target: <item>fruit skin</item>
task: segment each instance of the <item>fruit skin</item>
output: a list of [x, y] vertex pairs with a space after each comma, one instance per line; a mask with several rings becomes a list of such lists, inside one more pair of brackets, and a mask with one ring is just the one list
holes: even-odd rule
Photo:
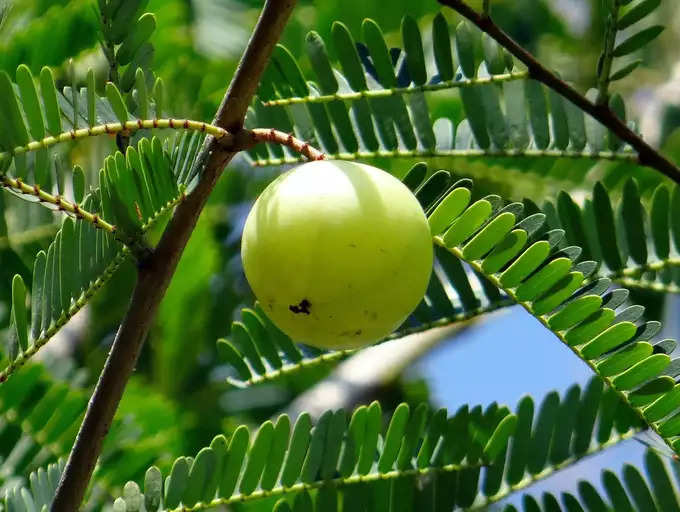
[[322, 160], [303, 164], [281, 175], [259, 196], [246, 221], [242, 241], [242, 260], [247, 279], [266, 313], [277, 326], [294, 340], [321, 348], [355, 348], [377, 341], [396, 329], [420, 302], [427, 288], [433, 264], [432, 240], [426, 216], [414, 195], [397, 179], [380, 169], [360, 163]]

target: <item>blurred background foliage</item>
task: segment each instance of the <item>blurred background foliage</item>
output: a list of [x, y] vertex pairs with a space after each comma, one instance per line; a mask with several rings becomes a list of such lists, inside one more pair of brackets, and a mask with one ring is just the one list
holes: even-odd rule
[[[215, 339], [226, 334], [238, 308], [252, 304], [252, 298], [240, 266], [239, 244], [242, 224], [253, 200], [281, 169], [251, 169], [244, 159], [236, 159], [218, 184], [183, 256], [118, 413], [119, 420], [135, 423], [127, 474], [108, 473], [104, 492], [117, 492], [115, 487], [154, 461], [162, 467], [179, 454], [194, 453], [220, 431], [229, 434], [239, 423], [256, 424], [287, 408], [294, 399], [329, 374], [323, 367], [305, 372], [297, 379], [242, 390], [225, 385], [225, 370], [216, 359]], [[261, 0], [149, 0], [147, 10], [156, 14], [159, 29], [152, 40], [155, 50], [153, 70], [166, 81], [169, 114], [209, 121], [216, 110], [262, 4]], [[29, 65], [35, 74], [44, 65], [54, 66], [59, 84], [70, 82], [68, 61], [73, 58], [76, 82], [84, 82], [87, 68], [94, 66], [102, 82], [107, 73], [107, 62], [98, 47], [97, 22], [92, 0], [0, 0], [0, 68], [12, 74], [20, 62]], [[443, 405], [506, 399], [512, 408], [525, 390], [538, 395], [546, 389], [565, 387], [576, 379], [586, 380], [582, 367], [567, 371], [564, 386], [554, 374], [519, 378], [503, 386], [503, 380], [522, 372], [521, 368], [511, 372], [513, 354], [497, 344], [485, 349], [499, 352], [491, 358], [499, 362], [496, 377], [474, 380], [474, 364], [467, 363], [469, 375], [463, 371], [452, 377], [457, 358], [475, 352], [474, 339], [494, 338], [480, 326], [449, 339], [420, 363], [406, 365], [406, 371], [366, 391], [364, 399], [381, 398], [384, 410], [403, 400], [412, 403], [428, 399], [442, 406], [443, 390], [453, 390]], [[594, 86], [596, 63], [602, 45], [602, 0], [493, 0], [495, 19], [519, 41], [581, 90]], [[645, 64], [629, 78], [617, 84], [646, 137], [680, 161], [680, 68], [676, 53], [680, 43], [680, 4], [666, 0], [656, 16], [669, 25], [658, 41], [647, 48], [642, 56]], [[66, 380], [79, 389], [91, 390], [126, 307], [135, 277], [134, 268], [124, 265], [115, 277], [40, 356], [54, 379]], [[329, 41], [331, 24], [338, 19], [358, 36], [361, 23], [366, 16], [378, 20], [389, 41], [398, 42], [401, 16], [409, 14], [426, 30], [438, 10], [435, 0], [301, 0], [282, 41], [297, 57], [303, 54], [304, 35], [314, 29]], [[0, 217], [0, 329], [8, 327], [7, 288], [15, 272], [29, 281], [33, 258], [39, 248], [46, 248], [57, 227], [51, 213], [2, 195], [6, 216]], [[506, 197], [545, 197], [557, 190], [546, 188], [532, 175], [489, 168], [485, 162], [440, 162], [436, 165], [476, 178], [476, 193], [497, 193]], [[114, 140], [100, 139], [63, 148], [63, 163], [78, 163], [95, 173], [103, 155], [114, 147]], [[453, 119], [462, 118], [462, 108], [454, 90], [427, 96], [433, 119], [444, 115]], [[501, 324], [522, 339], [550, 344], [549, 334], [536, 329], [516, 310]], [[379, 160], [376, 164], [399, 175], [414, 162]], [[529, 344], [535, 360], [556, 356]], [[592, 183], [571, 184], [572, 190], [592, 189]], [[498, 397], [499, 386], [517, 393]], [[665, 308], [658, 298], [656, 314], [662, 316]], [[458, 22], [451, 12], [444, 12], [451, 25]], [[142, 460], [138, 453], [148, 448], [147, 459]], [[655, 297], [643, 298], [649, 306]]]

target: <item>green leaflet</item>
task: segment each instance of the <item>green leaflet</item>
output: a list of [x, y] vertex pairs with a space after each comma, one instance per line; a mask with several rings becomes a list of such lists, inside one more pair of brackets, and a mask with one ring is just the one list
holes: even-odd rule
[[625, 65], [619, 69], [613, 72], [610, 77], [610, 82], [621, 80], [625, 78], [642, 64], [642, 60], [636, 60]]
[[338, 89], [338, 85], [337, 80], [334, 76], [326, 50], [325, 45], [318, 33], [314, 32], [309, 32], [306, 38], [307, 52], [315, 72], [319, 79], [320, 87], [324, 94], [334, 94]]
[[[334, 94], [338, 89], [338, 84], [331, 67], [324, 43], [318, 34], [314, 32], [310, 32], [306, 39], [308, 54], [315, 70], [316, 75], [318, 76], [322, 94]], [[344, 147], [348, 152], [356, 152], [358, 149], [358, 143], [353, 131], [347, 109], [344, 103], [338, 100], [328, 104], [329, 113], [338, 131]]]
[[160, 471], [157, 467], [153, 466], [146, 471], [144, 482], [144, 504], [147, 511], [156, 511], [160, 507], [162, 488], [162, 476]]
[[450, 194], [438, 205], [434, 211], [428, 218], [432, 234], [435, 235], [442, 232], [455, 221], [468, 205], [470, 200], [471, 194], [468, 188], [458, 188]]
[[390, 422], [385, 439], [383, 450], [380, 458], [378, 462], [378, 470], [385, 473], [393, 464], [397, 457], [403, 435], [405, 431], [409, 415], [409, 408], [407, 404], [401, 404], [395, 411]]
[[164, 505], [169, 508], [173, 508], [179, 505], [180, 501], [187, 486], [190, 469], [190, 465], [186, 457], [181, 457], [176, 460], [173, 465], [170, 474], [165, 481], [165, 486]]
[[618, 30], [624, 30], [646, 17], [661, 4], [661, 0], [642, 0], [624, 13], [618, 20], [616, 25]]
[[52, 135], [58, 135], [62, 130], [61, 117], [57, 100], [57, 92], [52, 72], [49, 68], [45, 67], [41, 69], [40, 78], [40, 85], [41, 91], [44, 101], [45, 111], [48, 129]]
[[565, 106], [565, 101], [561, 96], [551, 89], [548, 89], [548, 97], [552, 121], [552, 134], [555, 147], [563, 150], [567, 148], [570, 139], [568, 121]]
[[87, 76], [87, 112], [88, 126], [93, 127], [96, 123], [96, 87], [94, 69], [89, 69]]
[[367, 18], [362, 24], [362, 34], [370, 53], [379, 78], [380, 83], [387, 88], [395, 86], [396, 80], [388, 49], [381, 30], [375, 21]]
[[5, 125], [12, 129], [6, 131], [7, 135], [3, 138], [7, 137], [7, 141], [12, 146], [7, 146], [3, 143], [7, 149], [27, 144], [30, 140], [27, 128], [25, 124], [19, 107], [19, 103], [9, 76], [5, 71], [0, 71], [0, 115], [4, 121]]
[[194, 459], [188, 474], [187, 481], [182, 497], [182, 502], [190, 506], [194, 505], [205, 498], [207, 484], [210, 482], [209, 477], [217, 470], [218, 458], [215, 452], [211, 447], [201, 449]]
[[12, 281], [12, 307], [11, 318], [19, 346], [19, 350], [24, 351], [28, 348], [28, 326], [26, 306], [26, 290], [24, 282], [21, 276], [17, 274]]
[[492, 204], [485, 200], [479, 200], [469, 207], [466, 210], [459, 218], [455, 220], [451, 227], [447, 230], [443, 237], [444, 243], [448, 246], [452, 246], [457, 245], [467, 239], [488, 219], [492, 212]]
[[263, 490], [271, 490], [275, 485], [280, 473], [286, 453], [291, 429], [290, 424], [290, 418], [286, 415], [281, 415], [277, 421], [274, 430], [271, 446], [266, 464], [260, 484]]
[[427, 73], [421, 35], [417, 22], [411, 17], [407, 15], [402, 19], [401, 28], [401, 32], [409, 70], [413, 82], [417, 85], [423, 85], [427, 79]]
[[651, 232], [654, 243], [656, 255], [662, 260], [668, 258], [670, 251], [669, 214], [670, 210], [670, 194], [667, 187], [661, 185], [655, 190], [652, 201], [650, 216]]
[[626, 39], [614, 48], [613, 55], [617, 57], [625, 56], [638, 50], [656, 38], [664, 29], [664, 27], [656, 25], [642, 30]]
[[540, 83], [534, 80], [528, 80], [525, 85], [526, 98], [529, 114], [529, 119], [536, 146], [540, 149], [544, 149], [548, 147], [550, 139], [547, 104], [545, 97], [545, 93]]
[[294, 427], [285, 463], [283, 467], [281, 478], [281, 482], [284, 487], [290, 487], [298, 479], [311, 436], [311, 420], [309, 414], [303, 413], [298, 418]]
[[594, 188], [593, 195], [593, 205], [595, 214], [596, 226], [603, 257], [605, 262], [610, 269], [615, 270], [622, 268], [623, 264], [616, 236], [616, 230], [611, 229], [614, 224], [614, 214], [609, 196], [604, 187], [601, 183], [597, 183]]
[[21, 95], [21, 103], [25, 112], [31, 134], [34, 140], [41, 140], [45, 135], [45, 126], [43, 118], [42, 110], [34, 80], [29, 68], [24, 65], [17, 67], [16, 79]]
[[259, 481], [267, 460], [271, 446], [274, 433], [274, 427], [271, 421], [267, 421], [261, 426], [256, 435], [250, 450], [248, 460], [244, 472], [242, 476], [239, 491], [244, 494], [251, 494], [255, 489]]
[[506, 448], [509, 437], [514, 433], [518, 422], [517, 417], [518, 416], [510, 415], [503, 419], [494, 433], [485, 446], [483, 452], [485, 457], [490, 460], [494, 460]]
[[506, 63], [504, 50], [497, 44], [495, 40], [486, 34], [482, 34], [482, 47], [487, 70], [494, 75], [505, 73]]
[[156, 27], [156, 20], [154, 15], [150, 13], [145, 13], [137, 20], [132, 29], [128, 34], [116, 52], [116, 58], [119, 64], [124, 66], [130, 63], [144, 42], [146, 42], [151, 36]]
[[438, 13], [434, 18], [432, 35], [435, 61], [441, 80], [452, 80], [454, 76], [454, 69], [449, 30], [446, 20], [442, 14]]
[[121, 94], [120, 92], [114, 84], [109, 81], [106, 85], [106, 95], [114, 111], [116, 116], [120, 122], [125, 123], [128, 119], [128, 113]]
[[144, 72], [141, 68], [138, 68], [135, 73], [135, 88], [137, 92], [137, 102], [139, 109], [139, 116], [141, 119], [145, 119], [149, 118], [149, 100], [146, 79]]
[[571, 268], [571, 261], [567, 258], [558, 258], [553, 260], [525, 281], [517, 288], [516, 295], [519, 301], [535, 300], [541, 296], [553, 286], [559, 282], [561, 278], [565, 276]]
[[230, 495], [234, 492], [241, 469], [245, 455], [248, 449], [249, 443], [249, 433], [248, 428], [244, 426], [240, 426], [234, 432], [230, 440], [225, 462], [222, 469], [222, 475], [220, 480], [219, 493], [225, 495]]
[[613, 379], [613, 383], [617, 389], [627, 390], [632, 389], [638, 386], [657, 375], [667, 367], [670, 362], [670, 357], [666, 354], [655, 354], [635, 364]]
[[495, 218], [464, 246], [463, 250], [463, 254], [465, 258], [470, 260], [479, 259], [493, 249], [509, 232], [515, 224], [516, 218], [514, 214], [507, 212], [499, 215]]
[[489, 135], [487, 129], [487, 124], [482, 89], [479, 87], [462, 88], [460, 94], [464, 109], [468, 117], [467, 120], [474, 135], [475, 140], [480, 148], [485, 149], [489, 148], [490, 144]]
[[644, 410], [645, 418], [649, 421], [659, 421], [672, 412], [680, 406], [680, 385], [677, 385], [670, 390], [661, 397], [655, 401]]
[[623, 192], [623, 197], [621, 205], [621, 213], [623, 220], [625, 232], [627, 239], [627, 245], [633, 260], [640, 264], [644, 264], [647, 260], [647, 244], [641, 242], [647, 239], [644, 228], [645, 223], [643, 207], [640, 203], [640, 198], [637, 184], [632, 180], [628, 180], [625, 185]]
[[332, 33], [335, 43], [335, 47], [341, 66], [350, 85], [356, 91], [367, 89], [365, 78], [353, 38], [345, 25], [336, 21], [332, 27]]
[[461, 21], [456, 29], [456, 37], [455, 42], [458, 59], [461, 68], [466, 77], [472, 78], [476, 75], [477, 67], [475, 59], [475, 33], [469, 24], [465, 21]]
[[162, 117], [164, 110], [164, 98], [165, 100], [164, 83], [160, 77], [155, 80], [153, 91], [153, 96], [155, 103], [155, 113], [157, 118]]
[[550, 244], [546, 241], [539, 241], [532, 245], [507, 268], [500, 276], [500, 282], [507, 287], [513, 287], [519, 284], [525, 278], [531, 274], [547, 257], [550, 251]]
[[[427, 425], [428, 415], [428, 406], [424, 403], [420, 403], [416, 408], [414, 412], [409, 419], [397, 458], [397, 467], [402, 470], [408, 469], [412, 463], [412, 454], [417, 444]], [[424, 467], [429, 464], [430, 460], [425, 460], [421, 455], [424, 451], [425, 445], [421, 445], [421, 449], [418, 455], [418, 463], [419, 467]], [[443, 415], [445, 421], [446, 419], [446, 411], [443, 409]], [[443, 450], [439, 453], [443, 456]], [[432, 439], [429, 435], [427, 439]]]

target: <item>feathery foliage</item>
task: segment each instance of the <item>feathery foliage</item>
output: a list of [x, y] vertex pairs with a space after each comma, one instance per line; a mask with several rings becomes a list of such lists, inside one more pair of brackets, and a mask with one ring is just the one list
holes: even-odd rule
[[[562, 400], [556, 392], [548, 394], [538, 408], [531, 397], [524, 397], [514, 414], [494, 403], [486, 409], [464, 406], [449, 418], [446, 409], [431, 411], [423, 403], [413, 411], [405, 404], [399, 405], [385, 428], [378, 402], [354, 410], [348, 425], [345, 411], [326, 411], [313, 428], [308, 415], [302, 414], [291, 428], [291, 420], [285, 415], [261, 425], [251, 442], [248, 428], [241, 426], [228, 439], [219, 435], [193, 458], [182, 457], [176, 460], [170, 473], [164, 478], [155, 466], [147, 471], [143, 488], [133, 482], [127, 483], [123, 496], [116, 500], [121, 510], [140, 510], [133, 505], [144, 501], [147, 510], [202, 509], [220, 504], [248, 502], [283, 495], [297, 502], [302, 494], [314, 493], [318, 511], [329, 493], [338, 501], [349, 500], [358, 507], [375, 507], [387, 496], [394, 496], [408, 483], [420, 482], [416, 492], [403, 495], [404, 503], [393, 503], [390, 510], [415, 508], [423, 498], [440, 504], [437, 509], [478, 506], [501, 500], [511, 489], [520, 489], [586, 457], [635, 435], [644, 425], [612, 390], [604, 390], [600, 380], [593, 379], [582, 392], [578, 386], [570, 387]], [[130, 495], [138, 496], [131, 506]]]
[[[186, 185], [185, 167], [192, 158], [192, 148], [186, 144], [187, 137], [183, 137], [172, 153], [163, 149], [159, 139], [142, 139], [137, 148], [129, 147], [124, 157], [120, 152], [106, 158], [104, 169], [100, 171], [100, 187], [81, 199], [82, 208], [76, 204], [75, 219], [66, 218], [48, 250], [37, 254], [33, 271], [31, 297], [31, 317], [29, 322], [26, 307], [27, 300], [25, 283], [19, 274], [14, 277], [12, 288], [12, 307], [10, 333], [5, 351], [9, 363], [0, 370], [0, 381], [4, 381], [54, 336], [92, 297], [112, 276], [116, 270], [143, 241], [143, 235], [156, 220], [183, 198]], [[108, 219], [118, 226], [113, 226], [97, 219]], [[89, 222], [83, 212], [94, 212]], [[64, 210], [64, 205], [58, 204], [59, 209]]]
[[[333, 47], [339, 67], [332, 67], [325, 42], [313, 31], [306, 36], [306, 50], [317, 81], [307, 81], [289, 49], [278, 47], [266, 72], [248, 120], [250, 126], [272, 126], [318, 145], [329, 157], [338, 159], [419, 158], [486, 157], [494, 165], [532, 169], [544, 174], [549, 161], [554, 166], [552, 174], [560, 178], [566, 177], [576, 182], [599, 161], [614, 160], [633, 163], [635, 156], [617, 139], [568, 101], [529, 78], [527, 72], [519, 70], [513, 59], [492, 40], [463, 21], [453, 30], [442, 15], [437, 14], [431, 30], [436, 69], [426, 66], [422, 37], [417, 24], [409, 17], [403, 18], [401, 28], [403, 48], [389, 48], [378, 25], [368, 18], [362, 23], [362, 42], [356, 42], [346, 26], [337, 21], [333, 26]], [[433, 118], [428, 104], [426, 92], [456, 88], [463, 111], [463, 119]], [[299, 157], [273, 145], [251, 151], [254, 165], [275, 165], [299, 161]], [[558, 163], [569, 158], [568, 166]]]
[[463, 408], [449, 419], [445, 408], [432, 412], [423, 404], [412, 411], [407, 404], [399, 404], [385, 428], [379, 402], [354, 410], [349, 422], [344, 410], [326, 411], [313, 426], [307, 413], [299, 416], [292, 427], [290, 417], [284, 415], [262, 424], [252, 438], [246, 426], [240, 426], [228, 440], [222, 435], [215, 437], [209, 447], [204, 448], [192, 459], [182, 457], [176, 460], [169, 475], [164, 480], [153, 467], [146, 474], [156, 473], [152, 494], [148, 493], [145, 483], [145, 499], [167, 511], [182, 506], [196, 510], [221, 504], [238, 503], [269, 496], [283, 495], [328, 487], [336, 487], [352, 494], [390, 492], [390, 487], [399, 488], [407, 478], [421, 476], [434, 476], [462, 471], [478, 475], [481, 467], [493, 462], [505, 447], [518, 419], [507, 408], [494, 405], [483, 411], [481, 407]]
[[[176, 288], [160, 323], [150, 327], [151, 350], [126, 354], [138, 367], [108, 432], [85, 500], [87, 511], [198, 510], [221, 507], [285, 511], [501, 509], [512, 510], [680, 510], [678, 482], [672, 481], [666, 463], [652, 450], [646, 454], [645, 467], [602, 472], [602, 486], [583, 480], [574, 494], [552, 487], [539, 500], [526, 493], [519, 508], [504, 501], [544, 479], [646, 432], [680, 454], [680, 362], [672, 357], [677, 343], [661, 335], [660, 310], [680, 289], [680, 189], [640, 164], [647, 163], [623, 97], [642, 50], [663, 31], [654, 19], [664, 14], [661, 0], [605, 0], [592, 11], [604, 19], [593, 31], [603, 47], [594, 77], [567, 74], [600, 110], [590, 117], [542, 78], [531, 65], [519, 64], [482, 23], [460, 20], [429, 6], [394, 0], [389, 10], [362, 1], [305, 7], [293, 19], [266, 66], [244, 67], [233, 85], [264, 70], [244, 120], [204, 122], [205, 116], [173, 118], [182, 97], [207, 107], [236, 63], [218, 59], [219, 47], [197, 56], [201, 45], [240, 47], [237, 22], [217, 37], [204, 22], [239, 7], [238, 20], [255, 20], [252, 1], [234, 0], [217, 8], [209, 1], [143, 0], [33, 0], [9, 10], [0, 4], [0, 292], [0, 510], [30, 512], [51, 508], [63, 472], [67, 488], [70, 470], [65, 464], [88, 406], [89, 376], [74, 377], [71, 365], [99, 370], [136, 273], [140, 283], [163, 266], [173, 268], [197, 221], [203, 223], [191, 253], [210, 256], [180, 265], [194, 286], [189, 294]], [[391, 381], [358, 404], [348, 399], [313, 420], [309, 411], [290, 418], [285, 405], [316, 383], [321, 372], [305, 371], [352, 357], [358, 350], [321, 351], [285, 335], [252, 300], [237, 259], [244, 211], [277, 171], [264, 168], [321, 158], [371, 161], [401, 178], [418, 200], [428, 220], [435, 246], [434, 271], [422, 301], [398, 329], [383, 340], [407, 343], [406, 336], [442, 326], [478, 322], [494, 311], [519, 304], [595, 373], [587, 384], [520, 400], [515, 410], [496, 404], [460, 407], [454, 414], [436, 406], [421, 382]], [[508, 34], [523, 34], [522, 47], [542, 46], [528, 25], [554, 6], [540, 0], [512, 5], [480, 1], [487, 24], [501, 12]], [[81, 311], [88, 327], [74, 326], [77, 341], [69, 340], [65, 327]], [[32, 360], [46, 343], [61, 338], [45, 356], [50, 372]], [[219, 181], [223, 156], [244, 150]], [[557, 34], [554, 15], [542, 18], [546, 33]], [[183, 222], [191, 226], [175, 241], [165, 239]], [[661, 144], [675, 121], [666, 113]], [[165, 291], [174, 270], [156, 284]], [[97, 385], [93, 401], [108, 393]], [[105, 368], [119, 355], [115, 344]], [[606, 121], [613, 113], [624, 125]], [[615, 81], [622, 94], [609, 92]]]

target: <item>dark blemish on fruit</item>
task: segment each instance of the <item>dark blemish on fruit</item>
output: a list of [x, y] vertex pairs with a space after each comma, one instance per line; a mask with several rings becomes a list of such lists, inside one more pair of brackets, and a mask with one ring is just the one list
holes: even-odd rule
[[299, 314], [301, 313], [309, 315], [310, 313], [309, 308], [311, 307], [311, 303], [305, 298], [297, 305], [291, 305], [289, 306], [289, 310], [294, 313]]
[[360, 329], [358, 329], [354, 331], [350, 330], [347, 330], [340, 333], [340, 336], [358, 336], [362, 334], [362, 330]]
[[351, 243], [347, 246], [354, 248], [358, 247], [357, 246], [356, 244], [352, 243]]

